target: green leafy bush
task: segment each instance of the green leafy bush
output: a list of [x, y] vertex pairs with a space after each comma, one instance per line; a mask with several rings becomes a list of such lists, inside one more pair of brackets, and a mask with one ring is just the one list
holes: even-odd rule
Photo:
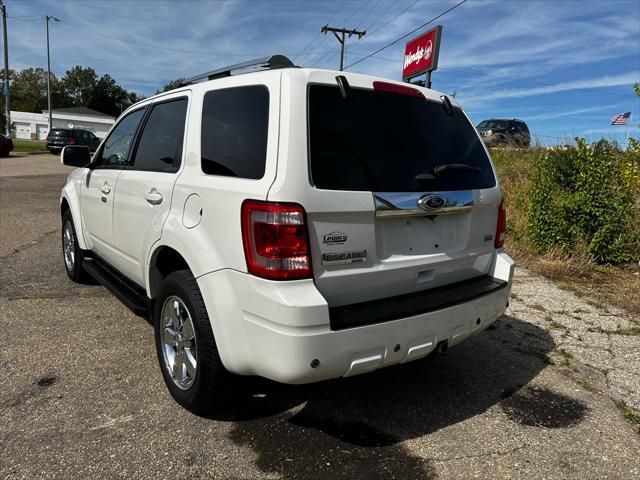
[[627, 149], [623, 150], [615, 143], [604, 140], [589, 144], [583, 139], [577, 139], [577, 145], [547, 149], [540, 153], [536, 164], [530, 193], [531, 197], [528, 219], [529, 236], [535, 248], [542, 253], [556, 248], [568, 254], [585, 254], [598, 263], [620, 264], [640, 258], [640, 226], [638, 180], [640, 146], [637, 141], [631, 141]]

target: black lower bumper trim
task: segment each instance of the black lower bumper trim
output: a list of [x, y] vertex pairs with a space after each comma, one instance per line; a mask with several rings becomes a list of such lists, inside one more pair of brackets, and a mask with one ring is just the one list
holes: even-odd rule
[[329, 308], [331, 330], [340, 330], [385, 322], [427, 313], [464, 303], [495, 292], [506, 287], [507, 282], [487, 275], [457, 283], [418, 292], [361, 303], [334, 307]]

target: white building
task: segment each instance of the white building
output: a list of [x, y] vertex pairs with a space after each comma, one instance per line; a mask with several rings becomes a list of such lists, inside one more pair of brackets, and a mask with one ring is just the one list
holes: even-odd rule
[[[77, 128], [92, 131], [98, 138], [103, 138], [111, 127], [115, 121], [115, 117], [110, 116], [97, 111], [84, 107], [52, 109], [52, 120], [53, 128]], [[11, 111], [11, 118], [13, 134], [15, 138], [45, 140], [48, 133], [48, 110], [41, 113], [33, 113], [27, 112]]]

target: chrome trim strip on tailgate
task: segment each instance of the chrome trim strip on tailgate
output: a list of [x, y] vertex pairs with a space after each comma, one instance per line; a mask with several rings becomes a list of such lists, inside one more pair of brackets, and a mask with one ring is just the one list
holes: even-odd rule
[[463, 190], [459, 191], [433, 192], [374, 192], [375, 212], [375, 217], [401, 217], [450, 214], [461, 213], [469, 211], [474, 208], [474, 196], [472, 190]]

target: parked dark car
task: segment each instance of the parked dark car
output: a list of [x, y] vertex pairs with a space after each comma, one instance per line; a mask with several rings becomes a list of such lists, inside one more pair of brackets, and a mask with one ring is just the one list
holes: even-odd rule
[[524, 121], [517, 119], [491, 119], [482, 121], [478, 124], [477, 128], [483, 140], [487, 146], [512, 146], [528, 148], [530, 145], [530, 133], [528, 128]]
[[0, 134], [0, 157], [5, 157], [9, 156], [10, 151], [14, 150], [14, 146], [12, 140], [12, 139]]
[[59, 153], [66, 145], [85, 145], [89, 147], [90, 151], [95, 151], [99, 145], [100, 139], [90, 131], [79, 129], [65, 129], [53, 128], [47, 137], [47, 149], [52, 153]]

